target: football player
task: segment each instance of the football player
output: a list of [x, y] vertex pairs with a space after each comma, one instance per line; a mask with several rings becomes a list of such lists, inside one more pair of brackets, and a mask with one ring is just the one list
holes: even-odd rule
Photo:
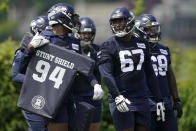
[[99, 61], [99, 69], [105, 83], [109, 91], [108, 95], [110, 110], [113, 120], [114, 125], [117, 131], [147, 131], [150, 127], [151, 114], [150, 110], [150, 106], [148, 100], [147, 88], [149, 87], [156, 99], [157, 105], [157, 117], [164, 119], [164, 106], [162, 102], [162, 97], [159, 90], [158, 86], [158, 82], [154, 73], [150, 59], [149, 52], [149, 48], [147, 42], [144, 40], [136, 37], [133, 32], [134, 28], [135, 21], [133, 13], [129, 9], [122, 7], [124, 8], [116, 8], [111, 14], [109, 22], [114, 35], [101, 45], [100, 50], [97, 54]]
[[[22, 84], [24, 80], [26, 69], [27, 66], [30, 58], [29, 51], [28, 53], [27, 47], [30, 42], [32, 38], [35, 34], [39, 33], [44, 30], [49, 26], [48, 19], [46, 16], [36, 16], [31, 22], [30, 27], [30, 31], [32, 32], [28, 32], [24, 35], [22, 40], [20, 44], [20, 48], [16, 50], [16, 53], [13, 61], [12, 70], [12, 80], [15, 82], [21, 83]], [[36, 130], [31, 127], [38, 127], [35, 129], [45, 129], [45, 127], [41, 127], [40, 125], [46, 122], [43, 118], [39, 116], [28, 112], [23, 110], [22, 112], [25, 118], [29, 128], [27, 129], [30, 131]], [[37, 122], [32, 122], [35, 121]]]
[[[156, 112], [155, 108], [156, 106], [156, 102], [154, 99], [154, 95], [151, 94], [150, 100], [152, 115], [151, 131], [169, 131], [167, 130], [177, 131], [178, 129], [177, 124], [177, 120], [174, 114], [174, 110], [178, 111], [177, 112], [177, 118], [180, 118], [182, 115], [182, 109], [180, 100], [177, 89], [176, 81], [172, 68], [171, 63], [170, 52], [168, 47], [161, 44], [159, 44], [159, 42], [161, 38], [161, 31], [160, 24], [152, 14], [144, 14], [139, 16], [136, 20], [136, 33], [147, 40], [149, 43], [150, 50], [151, 54], [151, 59], [153, 68], [159, 83], [159, 87], [162, 95], [163, 96], [163, 100], [165, 107], [166, 111], [165, 118], [165, 122], [159, 121], [158, 122], [155, 116]], [[172, 103], [171, 97], [173, 98], [173, 102], [174, 104], [172, 108]]]
[[[73, 85], [74, 89], [73, 87], [74, 98], [78, 100], [76, 101], [84, 101], [94, 106], [96, 108], [95, 109], [92, 122], [90, 125], [90, 127], [89, 131], [99, 131], [101, 116], [101, 112], [102, 98], [104, 93], [100, 84], [101, 82], [100, 74], [97, 66], [95, 66], [95, 68], [93, 74], [93, 78], [89, 80], [89, 78], [81, 74], [77, 77]], [[88, 56], [94, 60], [96, 65], [97, 58], [97, 53], [99, 49], [99, 46], [93, 43], [95, 36], [96, 32], [96, 28], [94, 22], [88, 17], [83, 17], [81, 18], [80, 19], [80, 27], [79, 32], [81, 43], [82, 54]]]
[[[48, 12], [49, 26], [50, 24], [53, 28], [53, 32], [49, 32], [47, 31], [43, 32], [39, 35], [34, 37], [30, 43], [28, 48], [31, 52], [32, 51], [36, 48], [48, 43], [49, 42], [44, 42], [48, 40], [53, 44], [53, 43], [60, 46], [63, 46], [68, 49], [73, 50], [76, 52], [81, 53], [80, 42], [80, 40], [76, 39], [72, 36], [69, 36], [69, 34], [74, 34], [78, 32], [76, 29], [78, 29], [79, 22], [78, 19], [78, 14], [75, 13], [75, 11], [73, 15], [68, 6], [67, 7], [63, 4], [57, 4], [52, 7]], [[102, 88], [101, 87], [96, 80], [95, 76], [89, 77], [84, 76], [81, 74], [79, 74], [74, 81], [72, 87], [76, 89], [75, 91], [73, 88], [73, 93], [71, 88], [70, 94], [66, 99], [64, 103], [65, 103], [63, 108], [61, 108], [57, 115], [57, 119], [59, 116], [59, 120], [55, 120], [49, 123], [49, 129], [56, 130], [60, 131], [59, 130], [59, 129], [63, 130], [67, 129], [68, 116], [68, 107], [70, 110], [70, 106], [78, 99], [80, 99], [79, 101], [86, 101], [91, 104], [92, 101], [91, 101], [90, 97], [93, 93], [93, 96], [94, 100], [98, 100], [102, 98], [103, 94]], [[91, 106], [87, 104], [85, 105], [87, 110], [91, 107]], [[92, 84], [87, 83], [83, 85], [84, 80], [85, 82], [89, 82]], [[83, 124], [86, 125], [85, 121]], [[83, 89], [84, 87], [85, 91]], [[80, 98], [82, 97], [82, 100]], [[68, 19], [71, 18], [73, 19]], [[87, 87], [85, 86], [88, 85]], [[66, 127], [65, 125], [66, 122]]]
[[20, 44], [20, 48], [16, 50], [15, 56], [13, 62], [14, 66], [12, 68], [12, 77], [13, 81], [21, 83], [23, 83], [24, 77], [24, 72], [26, 71], [22, 72], [23, 75], [20, 75], [20, 72], [17, 71], [19, 71], [19, 67], [23, 65], [19, 65], [20, 61], [27, 55], [27, 47], [33, 37], [36, 33], [40, 33], [42, 31], [46, 29], [50, 29], [49, 28], [48, 18], [45, 16], [38, 16], [36, 17], [31, 21], [30, 26], [30, 32], [25, 33]]
[[[68, 34], [73, 31], [74, 27], [74, 21], [75, 13], [73, 7], [68, 4], [63, 3], [59, 3], [54, 5], [49, 9], [48, 14], [49, 25], [52, 27], [52, 30], [47, 30], [43, 31], [39, 34], [36, 34], [32, 39], [28, 45], [28, 52], [31, 52], [30, 53], [34, 51], [34, 49], [49, 43], [54, 44], [55, 44], [64, 48], [72, 50], [76, 52], [80, 53], [80, 45], [79, 43], [80, 41], [72, 37], [69, 37]], [[69, 98], [65, 98], [65, 100], [59, 109], [54, 119], [50, 121], [49, 128], [49, 130], [56, 131], [67, 131], [68, 129], [68, 123], [67, 125], [68, 119], [68, 106], [70, 103]], [[47, 128], [48, 122], [49, 122], [47, 118], [43, 117], [40, 116], [42, 120], [41, 121], [37, 121], [34, 119], [29, 120], [28, 124], [32, 131], [43, 130], [48, 130]], [[29, 113], [27, 117], [31, 115], [35, 115], [33, 113]]]

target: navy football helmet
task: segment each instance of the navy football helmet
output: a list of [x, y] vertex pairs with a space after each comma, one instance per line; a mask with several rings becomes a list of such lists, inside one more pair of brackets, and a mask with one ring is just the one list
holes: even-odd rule
[[39, 33], [44, 30], [49, 26], [49, 22], [47, 17], [45, 16], [38, 16], [36, 17], [31, 21], [30, 26], [30, 30], [33, 35], [34, 35], [38, 32]]
[[59, 3], [54, 5], [49, 9], [48, 14], [49, 25], [52, 26], [56, 24], [61, 24], [65, 27], [72, 31], [74, 30], [74, 25], [76, 22], [74, 21], [79, 19], [75, 17], [77, 17], [80, 15], [76, 14], [75, 13], [74, 9], [71, 5], [64, 3]]
[[135, 18], [133, 13], [129, 10], [127, 8], [123, 7], [124, 8], [116, 8], [112, 13], [110, 17], [110, 20], [109, 20], [111, 28], [114, 34], [118, 37], [123, 37], [133, 31], [135, 22]]
[[142, 14], [144, 15], [140, 15], [136, 20], [135, 25], [136, 29], [136, 33], [141, 36], [140, 33], [141, 34], [145, 34], [143, 35], [142, 35], [144, 38], [148, 40], [148, 42], [153, 43], [158, 43], [156, 42], [160, 41], [161, 37], [161, 33], [160, 24], [153, 15], [149, 14]]
[[81, 23], [79, 32], [80, 34], [80, 38], [82, 42], [80, 43], [85, 45], [93, 43], [93, 41], [95, 37], [96, 32], [96, 28], [94, 23], [93, 20], [88, 17], [84, 17], [80, 18], [80, 25]]

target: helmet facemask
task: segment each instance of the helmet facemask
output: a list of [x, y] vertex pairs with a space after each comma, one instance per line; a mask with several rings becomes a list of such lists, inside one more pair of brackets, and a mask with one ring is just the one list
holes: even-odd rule
[[153, 43], [158, 43], [156, 42], [160, 41], [161, 30], [160, 29], [160, 24], [157, 22], [151, 22], [153, 23], [149, 26], [147, 26], [144, 28], [144, 32], [146, 32], [148, 42]]
[[134, 27], [133, 29], [134, 25], [134, 19], [121, 18], [118, 18], [110, 20], [110, 24], [113, 32], [117, 37], [123, 37], [133, 31]]
[[[84, 47], [89, 45], [92, 44], [94, 39], [95, 35], [94, 33], [85, 31], [86, 32], [80, 32], [80, 34], [81, 46]], [[84, 28], [84, 30], [91, 30], [91, 28]]]
[[93, 43], [95, 36], [96, 32], [96, 28], [94, 23], [93, 20], [88, 17], [82, 17], [81, 19], [80, 17], [80, 22], [81, 24], [79, 33], [80, 33], [81, 46], [83, 47], [90, 46], [91, 46], [92, 42]]

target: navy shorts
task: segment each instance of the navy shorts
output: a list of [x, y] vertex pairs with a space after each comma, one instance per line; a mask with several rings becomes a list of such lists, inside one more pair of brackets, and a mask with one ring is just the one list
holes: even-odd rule
[[167, 110], [165, 113], [165, 120], [166, 120], [165, 122], [159, 121], [156, 120], [157, 116], [156, 118], [156, 112], [152, 112], [151, 128], [150, 131], [178, 131], [177, 120], [174, 114], [174, 111], [172, 110]]
[[30, 112], [22, 110], [22, 112], [26, 120], [26, 122], [28, 126], [28, 130], [31, 131], [48, 131], [47, 126], [49, 120], [46, 118], [42, 116], [40, 116]]
[[54, 119], [53, 119], [49, 122], [56, 123], [68, 123], [68, 121], [69, 117], [73, 117], [70, 115], [70, 107], [72, 107], [73, 103], [72, 99], [71, 98], [71, 94], [68, 94], [64, 99], [56, 113]]
[[[114, 101], [109, 103], [111, 115], [112, 115], [114, 125], [117, 131], [120, 131], [129, 128], [134, 128], [136, 124], [142, 125], [143, 126], [147, 128], [150, 128], [150, 124], [151, 116], [150, 108], [149, 107], [148, 102], [143, 105], [145, 106], [145, 104], [148, 105], [146, 108], [144, 107], [142, 111], [141, 107], [143, 106], [141, 105], [139, 105], [139, 108], [136, 105], [135, 109], [133, 104], [132, 106], [132, 104], [128, 106], [130, 111], [128, 112], [123, 113], [118, 111], [116, 107], [116, 105]], [[137, 110], [137, 109], [141, 109], [139, 110]]]
[[96, 101], [92, 99], [92, 96], [76, 96], [75, 94], [74, 99], [74, 101], [80, 102], [84, 101], [94, 106], [95, 108], [95, 112], [94, 113], [92, 122], [95, 123], [97, 123], [101, 121], [101, 117], [102, 107], [102, 100], [98, 100]]
[[56, 115], [55, 115], [54, 119], [49, 119], [45, 117], [41, 116], [38, 115], [27, 111], [22, 111], [23, 114], [25, 118], [28, 125], [29, 131], [37, 131], [39, 130], [44, 131], [48, 131], [47, 126], [49, 122], [54, 123], [68, 123], [68, 120], [69, 116], [68, 118], [70, 104], [72, 104], [72, 102], [67, 96], [66, 98], [62, 103], [58, 110], [57, 111]]
[[[163, 97], [163, 102], [166, 110], [173, 110], [172, 102], [171, 98], [165, 97]], [[151, 111], [156, 111], [156, 103], [154, 99], [150, 98], [149, 99], [149, 103], [151, 107]]]
[[63, 103], [59, 108], [56, 115], [55, 115], [54, 119], [53, 119], [49, 122], [56, 123], [68, 123], [68, 117], [69, 119], [68, 114], [68, 110], [69, 104], [65, 103], [67, 104]]

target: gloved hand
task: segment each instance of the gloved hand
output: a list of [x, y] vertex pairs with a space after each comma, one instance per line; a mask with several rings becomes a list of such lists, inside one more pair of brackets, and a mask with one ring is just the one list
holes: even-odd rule
[[102, 99], [103, 95], [104, 95], [104, 91], [102, 89], [101, 85], [97, 84], [95, 84], [94, 87], [94, 91], [93, 100], [98, 100]]
[[28, 46], [28, 50], [31, 51], [35, 48], [41, 47], [42, 46], [50, 42], [49, 41], [49, 40], [45, 38], [42, 36], [41, 36], [37, 33], [32, 39]]
[[165, 120], [165, 107], [163, 103], [164, 102], [158, 102], [157, 105], [157, 112], [156, 110], [157, 116], [157, 120], [160, 121], [160, 120], [164, 122]]
[[125, 96], [121, 95], [118, 95], [115, 99], [115, 101], [117, 108], [120, 112], [128, 112], [129, 111], [129, 107], [128, 109], [127, 104], [131, 104], [131, 102], [127, 99], [123, 97]]
[[179, 98], [175, 98], [174, 101], [173, 107], [174, 111], [178, 112], [177, 113], [177, 117], [180, 118], [181, 118], [181, 117], [183, 113], [180, 99]]

